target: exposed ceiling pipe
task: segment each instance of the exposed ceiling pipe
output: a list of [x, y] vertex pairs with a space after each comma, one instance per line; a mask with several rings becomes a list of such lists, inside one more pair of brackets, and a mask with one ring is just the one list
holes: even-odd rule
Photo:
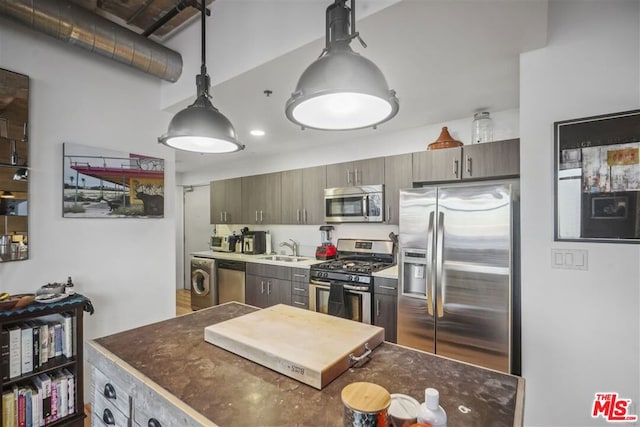
[[4, 16], [31, 28], [89, 51], [133, 67], [170, 82], [176, 82], [182, 73], [182, 58], [180, 54], [140, 35], [64, 0], [0, 0], [0, 16]]

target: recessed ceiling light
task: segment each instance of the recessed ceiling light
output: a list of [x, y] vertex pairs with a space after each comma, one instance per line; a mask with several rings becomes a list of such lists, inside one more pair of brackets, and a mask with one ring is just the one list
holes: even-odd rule
[[250, 134], [253, 136], [263, 136], [265, 135], [265, 131], [260, 129], [254, 129], [250, 131]]

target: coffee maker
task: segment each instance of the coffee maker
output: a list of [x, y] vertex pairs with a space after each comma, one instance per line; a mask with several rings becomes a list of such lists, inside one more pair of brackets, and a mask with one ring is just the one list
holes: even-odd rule
[[337, 251], [336, 247], [332, 244], [331, 239], [332, 238], [331, 234], [334, 227], [332, 226], [320, 226], [322, 244], [316, 248], [316, 259], [321, 260], [335, 259], [337, 255]]
[[242, 245], [242, 252], [246, 254], [261, 254], [265, 253], [266, 249], [266, 231], [248, 231], [243, 234]]

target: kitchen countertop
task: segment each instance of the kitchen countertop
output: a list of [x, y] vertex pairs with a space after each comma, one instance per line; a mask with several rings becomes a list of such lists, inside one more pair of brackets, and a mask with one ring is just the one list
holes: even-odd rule
[[[205, 258], [209, 258], [227, 260], [233, 260], [256, 263], [276, 265], [298, 268], [304, 268], [309, 269], [311, 265], [312, 265], [324, 262], [323, 260], [317, 260], [311, 257], [298, 256], [297, 258], [305, 258], [305, 260], [295, 261], [280, 261], [264, 259], [263, 258], [271, 255], [264, 254], [252, 255], [240, 253], [234, 253], [210, 251], [201, 251], [197, 252], [192, 252], [190, 256]], [[286, 255], [277, 255], [279, 256], [290, 257]]]
[[[196, 257], [217, 259], [242, 261], [247, 262], [267, 264], [284, 266], [298, 268], [304, 268], [308, 269], [313, 265], [325, 262], [325, 260], [319, 260], [309, 257], [297, 257], [300, 258], [306, 258], [305, 260], [295, 261], [280, 261], [264, 259], [262, 258], [269, 256], [267, 254], [251, 255], [240, 253], [217, 252], [211, 251], [200, 251], [198, 252], [192, 252], [191, 256]], [[394, 279], [398, 279], [398, 269], [397, 265], [395, 265], [386, 269], [373, 273], [373, 277], [380, 277]]]
[[340, 394], [345, 385], [360, 381], [376, 383], [392, 393], [403, 393], [423, 401], [425, 387], [433, 387], [439, 390], [441, 402], [447, 413], [450, 426], [522, 426], [524, 395], [524, 379], [385, 342], [374, 350], [369, 361], [360, 368], [351, 368], [321, 390], [316, 389], [217, 347], [204, 341], [204, 327], [255, 311], [255, 307], [237, 303], [227, 303], [164, 321], [90, 341], [87, 353], [90, 364], [98, 357], [106, 357], [129, 374], [142, 379], [170, 401], [179, 402], [181, 409], [200, 422], [204, 419], [221, 426], [234, 425], [276, 425], [343, 426], [343, 410]]
[[394, 265], [390, 267], [371, 274], [375, 277], [379, 277], [393, 279], [398, 279], [398, 265]]

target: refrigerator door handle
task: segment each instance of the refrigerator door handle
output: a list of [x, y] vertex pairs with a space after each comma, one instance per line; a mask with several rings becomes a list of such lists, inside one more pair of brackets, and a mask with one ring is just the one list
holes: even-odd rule
[[437, 317], [442, 318], [444, 314], [444, 309], [446, 286], [444, 278], [443, 258], [444, 244], [444, 218], [445, 220], [444, 212], [439, 212], [438, 216], [437, 229], [436, 243], [438, 247], [436, 253], [436, 277]]
[[426, 281], [427, 312], [430, 316], [434, 315], [433, 286], [434, 284], [433, 275], [433, 255], [434, 233], [434, 220], [435, 212], [431, 211], [429, 216], [428, 231], [427, 236]]

